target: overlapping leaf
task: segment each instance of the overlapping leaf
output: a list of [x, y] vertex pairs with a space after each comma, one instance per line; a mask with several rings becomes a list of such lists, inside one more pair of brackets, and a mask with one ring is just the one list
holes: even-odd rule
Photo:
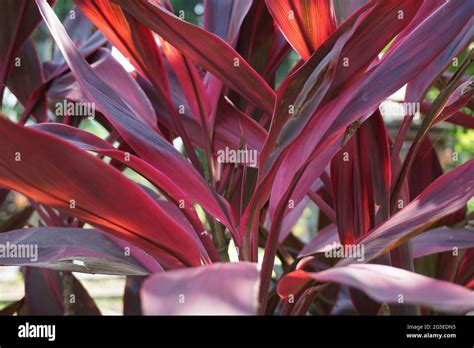
[[10, 245], [11, 250], [23, 248], [23, 254], [15, 257], [1, 257], [0, 265], [30, 266], [55, 270], [90, 273], [125, 275], [144, 275], [149, 273], [146, 269], [130, 255], [126, 255], [125, 250], [108, 238], [103, 232], [93, 229], [45, 227], [16, 230], [0, 234], [0, 244], [4, 246]]
[[332, 1], [324, 0], [301, 0], [297, 1], [291, 0], [266, 0], [267, 7], [278, 25], [288, 41], [303, 59], [307, 60], [316, 50], [329, 36], [333, 32], [336, 27], [336, 19]]
[[[199, 252], [197, 246], [177, 222], [171, 218], [136, 185], [116, 170], [94, 157], [65, 142], [40, 132], [15, 125], [1, 116], [0, 121], [0, 142], [2, 149], [0, 160], [0, 185], [18, 191], [39, 202], [56, 208], [67, 214], [76, 216], [115, 234], [140, 246], [157, 257], [165, 265], [173, 267], [181, 264], [200, 265]], [[150, 217], [160, 222], [159, 226]]]
[[175, 148], [159, 135], [157, 130], [151, 128], [138, 120], [138, 118], [125, 102], [105, 83], [96, 75], [80, 54], [67, 35], [51, 8], [43, 0], [37, 0], [40, 10], [53, 36], [56, 41], [82, 90], [90, 102], [94, 102], [107, 119], [117, 130], [134, 150], [144, 159], [171, 178], [182, 187], [190, 198], [200, 204], [232, 231], [233, 225], [228, 204], [213, 192], [202, 177], [192, 167], [189, 163]]
[[209, 266], [159, 273], [147, 279], [141, 291], [142, 308], [145, 315], [255, 315], [258, 306], [257, 295], [259, 274], [257, 265], [252, 263], [240, 262], [238, 263], [219, 263]]
[[257, 74], [243, 58], [221, 39], [198, 27], [181, 20], [158, 4], [140, 0], [132, 2], [119, 0], [113, 0], [171, 44], [186, 54], [198, 64], [214, 74], [230, 87], [266, 112], [271, 113], [273, 109], [274, 93], [261, 76]]
[[[442, 217], [456, 211], [465, 205], [474, 195], [474, 160], [470, 160], [465, 164], [454, 169], [440, 177], [428, 186], [423, 192], [396, 214], [383, 224], [371, 231], [364, 237], [357, 240], [357, 243], [365, 245], [365, 261], [367, 262], [383, 254], [424, 230]], [[348, 258], [339, 262], [339, 266], [354, 262], [353, 258]]]
[[417, 304], [436, 309], [448, 313], [463, 314], [474, 309], [474, 293], [466, 288], [443, 281], [430, 278], [390, 266], [370, 264], [361, 264], [334, 268], [316, 273], [297, 271], [287, 275], [278, 283], [278, 292], [282, 298], [287, 298], [291, 294], [295, 294], [311, 280], [325, 283], [333, 282], [359, 289], [380, 303], [400, 303], [400, 299], [406, 304]]

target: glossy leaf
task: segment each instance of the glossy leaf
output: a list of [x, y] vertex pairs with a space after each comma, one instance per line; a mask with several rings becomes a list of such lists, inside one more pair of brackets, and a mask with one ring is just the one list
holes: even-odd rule
[[[66, 213], [80, 218], [141, 246], [148, 251], [152, 251], [155, 256], [163, 257], [163, 262], [169, 266], [176, 266], [182, 263], [189, 264], [200, 264], [199, 253], [196, 245], [175, 221], [162, 210], [136, 185], [116, 170], [94, 157], [57, 138], [16, 125], [0, 116], [0, 143], [3, 150], [0, 159], [0, 184], [18, 191], [39, 202], [59, 209]], [[160, 227], [146, 217], [153, 216], [161, 222]], [[20, 154], [22, 161], [15, 161], [15, 154]], [[57, 177], [64, 178], [59, 181], [52, 179]], [[44, 151], [36, 151], [39, 147]], [[101, 196], [96, 194], [102, 192]]]
[[[43, 0], [38, 0], [41, 12], [49, 26], [51, 32], [62, 52], [82, 90], [90, 102], [94, 102], [108, 120], [124, 138], [132, 148], [151, 164], [161, 171], [175, 180], [181, 187], [185, 187], [190, 198], [200, 203], [232, 231], [233, 229], [232, 217], [229, 212], [228, 205], [213, 192], [204, 180], [183, 156], [170, 144], [163, 139], [157, 132], [138, 120], [138, 118], [130, 108], [113, 90], [97, 76], [82, 57], [67, 35], [51, 8]], [[175, 169], [179, 168], [179, 172]]]
[[284, 35], [288, 41], [303, 59], [307, 60], [328, 37], [334, 30], [336, 26], [336, 19], [332, 1], [324, 0], [302, 0], [298, 1], [290, 0], [266, 0], [267, 7]]
[[278, 283], [278, 292], [282, 298], [287, 298], [291, 294], [295, 294], [308, 282], [313, 280], [324, 283], [333, 282], [359, 289], [380, 303], [399, 303], [401, 297], [404, 303], [417, 304], [436, 309], [440, 311], [455, 314], [464, 314], [474, 308], [474, 293], [466, 288], [443, 281], [438, 280], [397, 268], [383, 265], [367, 264], [360, 264], [341, 267], [337, 267], [316, 273], [297, 271], [289, 274]]
[[[182, 51], [198, 64], [214, 74], [230, 87], [266, 112], [271, 113], [273, 109], [274, 97], [274, 92], [267, 84], [250, 66], [244, 59], [227, 44], [216, 36], [210, 34], [198, 27], [181, 20], [158, 4], [140, 0], [132, 2], [115, 0], [123, 8], [178, 49]], [[191, 42], [187, 37], [192, 37]]]
[[124, 275], [144, 275], [149, 272], [130, 255], [126, 256], [125, 249], [121, 248], [106, 236], [103, 232], [93, 229], [46, 227], [21, 229], [0, 234], [0, 245], [9, 245], [13, 247], [22, 245], [28, 248], [30, 254], [25, 257], [1, 257], [0, 265], [30, 266], [62, 271]]
[[142, 307], [144, 314], [149, 315], [247, 315], [256, 314], [257, 305], [258, 271], [256, 264], [240, 262], [240, 263], [215, 264], [211, 266], [192, 268], [156, 274], [146, 280], [141, 291]]

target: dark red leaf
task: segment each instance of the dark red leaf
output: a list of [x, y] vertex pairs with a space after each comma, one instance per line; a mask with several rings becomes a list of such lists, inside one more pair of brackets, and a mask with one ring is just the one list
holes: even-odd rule
[[301, 0], [297, 1], [291, 0], [266, 0], [267, 7], [286, 38], [300, 56], [306, 61], [328, 37], [333, 32], [336, 27], [336, 19], [332, 1], [324, 0]]
[[140, 0], [132, 2], [119, 0], [114, 0], [127, 11], [158, 34], [164, 39], [187, 55], [198, 64], [211, 72], [231, 88], [246, 98], [266, 112], [271, 113], [273, 109], [274, 97], [274, 92], [260, 76], [250, 66], [247, 62], [224, 41], [200, 28], [181, 20], [158, 4]]
[[[170, 217], [134, 183], [117, 171], [100, 160], [55, 137], [30, 129], [15, 125], [0, 116], [0, 142], [2, 149], [0, 156], [0, 184], [13, 190], [20, 192], [37, 201], [58, 209], [69, 215], [76, 216], [134, 243], [158, 257], [159, 261], [170, 267], [177, 266], [183, 263], [188, 265], [201, 264], [197, 245], [187, 234], [178, 223]], [[20, 161], [14, 161], [20, 154]], [[161, 221], [159, 226], [156, 221]]]
[[255, 315], [258, 306], [257, 295], [259, 276], [257, 264], [252, 263], [240, 262], [238, 263], [219, 263], [208, 266], [158, 273], [146, 280], [141, 291], [142, 308], [145, 315]]
[[432, 308], [449, 313], [463, 314], [474, 309], [474, 294], [469, 290], [460, 286], [428, 277], [390, 266], [370, 264], [354, 264], [343, 267], [336, 267], [316, 273], [300, 271], [293, 272], [285, 276], [278, 284], [278, 292], [282, 298], [286, 299], [291, 294], [295, 294], [306, 284], [312, 280], [324, 283], [333, 282], [359, 289], [378, 302], [383, 303], [397, 304], [401, 303], [410, 304], [417, 304]]

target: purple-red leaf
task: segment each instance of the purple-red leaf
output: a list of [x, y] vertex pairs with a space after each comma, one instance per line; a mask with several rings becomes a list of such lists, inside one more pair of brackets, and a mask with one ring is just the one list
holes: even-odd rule
[[278, 284], [278, 292], [282, 298], [288, 298], [290, 294], [296, 294], [304, 285], [313, 280], [324, 283], [333, 282], [345, 285], [362, 291], [375, 300], [381, 303], [397, 304], [401, 303], [421, 305], [449, 313], [462, 314], [474, 309], [474, 293], [463, 287], [403, 270], [398, 268], [383, 265], [369, 264], [355, 264], [343, 267], [336, 267], [316, 273], [300, 271], [293, 272], [285, 276]]
[[256, 73], [246, 61], [234, 50], [229, 45], [219, 38], [198, 27], [181, 20], [158, 4], [142, 0], [132, 2], [119, 0], [113, 0], [175, 47], [187, 55], [198, 64], [211, 72], [231, 88], [237, 92], [267, 113], [272, 113], [274, 101], [274, 93], [262, 77]]
[[[23, 305], [17, 314], [22, 315], [96, 315], [101, 315], [100, 311], [92, 298], [87, 291], [74, 275], [68, 274], [61, 276], [59, 272], [46, 269], [40, 269], [29, 267], [24, 271], [25, 287], [25, 297]], [[75, 296], [75, 301], [71, 303], [70, 301], [65, 301], [64, 293]], [[65, 303], [69, 303], [68, 307]]]
[[448, 251], [456, 252], [459, 250], [474, 247], [474, 230], [455, 228], [438, 228], [433, 230], [427, 231], [416, 236], [412, 240], [413, 257], [416, 258], [432, 254]]
[[43, 69], [38, 54], [32, 39], [27, 39], [21, 48], [17, 53], [19, 61], [19, 64], [14, 64], [8, 75], [7, 85], [9, 89], [16, 97], [26, 110], [31, 107], [30, 112], [35, 117], [38, 122], [43, 122], [47, 120], [47, 102], [44, 95], [39, 96], [35, 106], [29, 104], [35, 91], [44, 81]]
[[[474, 160], [470, 160], [465, 164], [454, 169], [440, 177], [432, 183], [417, 197], [383, 224], [371, 231], [364, 237], [357, 240], [356, 243], [364, 245], [365, 249], [365, 261], [367, 262], [389, 251], [427, 228], [441, 218], [463, 207], [474, 194]], [[340, 261], [338, 264], [342, 266], [356, 261], [351, 258], [347, 258]]]
[[267, 7], [284, 35], [288, 41], [300, 56], [306, 61], [329, 36], [333, 32], [336, 27], [336, 21], [334, 9], [332, 1], [324, 0], [266, 0]]
[[2, 116], [0, 120], [0, 145], [2, 149], [0, 156], [0, 185], [13, 189], [41, 203], [56, 208], [69, 215], [76, 216], [132, 242], [142, 247], [163, 262], [163, 266], [174, 267], [181, 265], [200, 265], [200, 259], [198, 247], [177, 222], [167, 215], [145, 192], [115, 169], [96, 158], [58, 138], [13, 124]]
[[92, 229], [48, 227], [21, 229], [0, 234], [0, 244], [4, 246], [9, 245], [12, 249], [26, 247], [30, 254], [0, 257], [0, 265], [31, 266], [55, 270], [76, 272], [124, 275], [145, 275], [149, 272], [131, 255], [127, 256], [124, 248], [120, 247], [109, 238], [101, 231]]
[[364, 235], [371, 229], [378, 225], [389, 217], [390, 172], [391, 174], [388, 136], [381, 113], [377, 112], [362, 124], [355, 134], [333, 159], [331, 163], [331, 177], [333, 197], [335, 208], [340, 239], [343, 244], [351, 244], [358, 238]]
[[258, 306], [257, 297], [259, 278], [258, 265], [253, 263], [240, 262], [238, 263], [219, 263], [207, 266], [164, 272], [156, 274], [146, 280], [141, 291], [142, 307], [144, 314], [149, 315], [250, 315], [255, 314]]
[[208, 31], [218, 36], [234, 47], [238, 39], [240, 27], [244, 19], [252, 5], [252, 0], [205, 0], [204, 5], [203, 28]]
[[90, 102], [94, 102], [107, 119], [117, 130], [127, 142], [140, 156], [166, 175], [173, 179], [177, 184], [184, 189], [190, 199], [198, 203], [232, 231], [234, 230], [229, 205], [211, 189], [205, 181], [186, 159], [175, 148], [159, 135], [157, 129], [154, 129], [139, 121], [139, 117], [135, 115], [133, 111], [114, 90], [97, 76], [81, 55], [68, 36], [55, 14], [44, 0], [36, 0], [41, 12], [56, 42], [64, 55], [66, 60], [82, 90]]

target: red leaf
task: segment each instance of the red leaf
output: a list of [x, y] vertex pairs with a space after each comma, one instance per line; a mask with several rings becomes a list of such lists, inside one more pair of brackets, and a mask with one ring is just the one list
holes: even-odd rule
[[[444, 50], [451, 40], [463, 27], [470, 17], [472, 3], [463, 2], [461, 7], [458, 3], [447, 2], [437, 11], [430, 16], [419, 26], [415, 28], [391, 54], [386, 54], [378, 64], [352, 83], [335, 98], [323, 106], [312, 118], [288, 151], [282, 163], [277, 177], [273, 184], [275, 190], [271, 193], [274, 207], [282, 195], [290, 185], [293, 174], [306, 165], [308, 165], [306, 172], [309, 177], [305, 182], [305, 187], [297, 188], [298, 192], [307, 192], [309, 182], [317, 178], [326, 164], [318, 158], [327, 153], [328, 157], [332, 157], [330, 146], [339, 140], [347, 126], [357, 120], [363, 120], [369, 116], [385, 98], [400, 88], [417, 71], [428, 65], [435, 56]], [[434, 29], [444, 33], [439, 38], [430, 34]], [[397, 7], [391, 15], [394, 21], [398, 21], [397, 16]], [[452, 24], [445, 20], [446, 16], [457, 19]], [[293, 198], [297, 203], [303, 197], [300, 195]], [[311, 161], [319, 163], [317, 167], [307, 163]], [[410, 10], [411, 2], [403, 2]], [[413, 54], [419, 54], [417, 59], [412, 59]], [[416, 53], [412, 48], [416, 46]], [[405, 15], [404, 20], [409, 19]]]
[[[205, 233], [205, 229], [202, 225], [192, 204], [186, 197], [186, 193], [170, 179], [144, 161], [135, 156], [116, 149], [104, 140], [94, 135], [83, 130], [65, 125], [59, 124], [44, 123], [30, 127], [55, 135], [85, 151], [93, 151], [121, 162], [141, 175], [156, 186], [166, 198], [173, 202], [175, 206], [171, 207], [172, 203], [160, 199], [156, 199], [156, 195], [151, 195], [149, 190], [145, 191], [158, 203], [165, 212], [176, 221], [180, 223], [183, 228], [196, 242], [201, 251], [203, 257], [207, 257], [207, 253], [199, 241], [199, 238], [207, 248], [214, 248], [209, 236]], [[187, 228], [189, 224], [193, 225], [191, 229]]]
[[474, 230], [455, 228], [437, 228], [420, 234], [411, 239], [412, 243], [413, 255], [414, 258], [422, 257], [428, 255], [449, 251], [460, 250], [474, 247]]
[[[98, 230], [92, 229], [50, 227], [20, 229], [0, 234], [0, 245], [30, 245], [35, 246], [37, 254], [29, 258], [11, 257], [1, 257], [0, 265], [30, 266], [55, 270], [96, 274], [135, 275], [145, 275], [149, 273], [147, 269], [134, 258], [135, 254], [147, 255], [142, 251], [136, 250], [128, 256], [124, 253], [124, 249], [118, 245], [104, 233]], [[158, 266], [152, 258], [148, 256]]]
[[[0, 144], [2, 149], [0, 160], [0, 184], [25, 195], [43, 204], [56, 208], [65, 213], [79, 218], [140, 246], [155, 256], [166, 267], [175, 267], [181, 265], [197, 265], [201, 263], [197, 246], [177, 222], [170, 217], [134, 183], [113, 168], [96, 158], [55, 137], [16, 125], [0, 116]], [[18, 153], [21, 157], [21, 161], [14, 161]], [[71, 208], [71, 199], [76, 207]], [[155, 221], [160, 221], [159, 226]]]
[[[474, 194], [474, 160], [470, 160], [465, 164], [454, 169], [440, 177], [432, 183], [417, 197], [383, 224], [371, 231], [364, 237], [357, 240], [357, 243], [365, 246], [365, 263], [385, 253], [399, 245], [425, 229], [441, 218], [463, 207]], [[356, 261], [351, 258], [347, 258], [340, 261], [337, 265], [345, 265]]]
[[145, 315], [249, 315], [256, 314], [257, 306], [257, 295], [259, 275], [257, 264], [242, 262], [237, 263], [218, 263], [207, 266], [165, 272], [156, 274], [146, 280], [141, 291], [142, 309]]
[[306, 61], [336, 28], [336, 19], [332, 1], [324, 0], [266, 0], [267, 7], [284, 35], [292, 46], [303, 59]]
[[83, 92], [87, 97], [89, 101], [94, 102], [107, 119], [117, 130], [127, 143], [144, 159], [174, 181], [188, 194], [191, 199], [199, 203], [215, 217], [232, 231], [234, 230], [229, 205], [216, 194], [199, 174], [191, 165], [175, 148], [159, 135], [156, 130], [139, 121], [139, 118], [130, 108], [113, 90], [97, 76], [80, 54], [65, 32], [61, 24], [50, 7], [42, 0], [37, 0], [38, 5], [53, 36], [64, 56]]
[[125, 56], [129, 58], [136, 69], [145, 76], [151, 79], [155, 87], [160, 88], [165, 96], [167, 93], [167, 81], [164, 63], [155, 40], [151, 31], [142, 24], [127, 17], [119, 6], [107, 0], [76, 0], [76, 3], [82, 11], [112, 43]]
[[378, 302], [382, 303], [399, 304], [401, 299], [405, 304], [417, 304], [436, 309], [443, 312], [462, 314], [474, 309], [474, 293], [466, 288], [444, 281], [431, 278], [390, 266], [370, 264], [355, 264], [343, 267], [336, 267], [316, 273], [310, 273], [302, 271], [293, 272], [287, 275], [279, 282], [277, 291], [282, 298], [286, 299], [291, 294], [295, 294], [309, 281], [313, 280], [324, 283], [333, 282], [359, 289]]
[[274, 93], [261, 76], [257, 74], [243, 58], [224, 41], [200, 28], [181, 20], [156, 3], [151, 3], [145, 0], [140, 0], [132, 2], [119, 0], [114, 0], [127, 11], [158, 34], [175, 47], [187, 55], [197, 63], [218, 77], [231, 88], [249, 100], [267, 113], [272, 113], [274, 101]]

